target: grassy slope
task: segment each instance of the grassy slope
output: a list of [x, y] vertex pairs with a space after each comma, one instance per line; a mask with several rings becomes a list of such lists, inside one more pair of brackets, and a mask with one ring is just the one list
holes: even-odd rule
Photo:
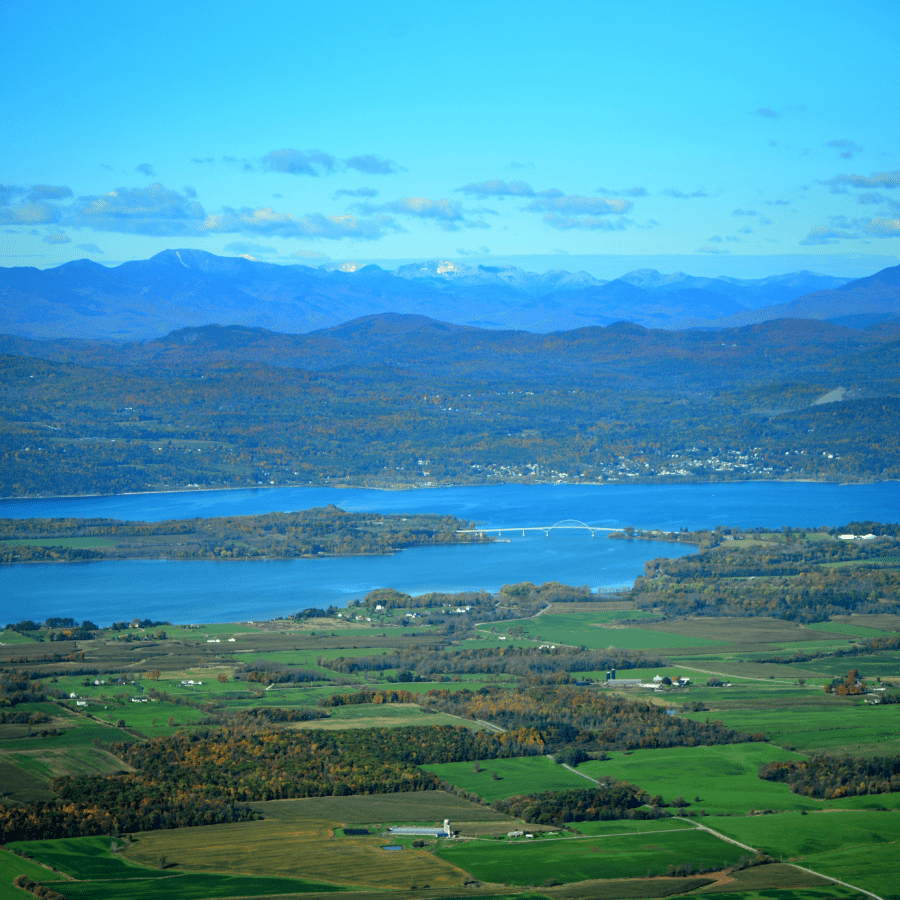
[[[452, 763], [423, 766], [425, 770], [435, 773], [439, 778], [457, 787], [476, 794], [489, 802], [517, 795], [546, 791], [593, 787], [592, 783], [544, 756], [487, 760], [480, 762], [480, 772], [476, 773], [472, 762]], [[498, 781], [492, 778], [494, 771], [500, 776]]]

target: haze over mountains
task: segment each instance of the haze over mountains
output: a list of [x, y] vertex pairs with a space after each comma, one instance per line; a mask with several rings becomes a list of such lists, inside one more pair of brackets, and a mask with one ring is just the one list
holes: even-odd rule
[[239, 257], [221, 257], [199, 250], [167, 250], [145, 261], [128, 262], [112, 269], [84, 259], [46, 270], [27, 267], [0, 268], [0, 332], [28, 338], [85, 338], [126, 341], [154, 339], [175, 329], [213, 324], [258, 327], [285, 333], [305, 333], [378, 313], [411, 313], [454, 324], [545, 333], [626, 320], [651, 328], [730, 327], [780, 318], [825, 319], [859, 328], [900, 317], [900, 265], [855, 281], [805, 271], [755, 280], [696, 277], [680, 273], [666, 275], [644, 268], [605, 283], [584, 272], [552, 271], [537, 275], [514, 267], [467, 266], [438, 260], [403, 266], [392, 272], [373, 266], [282, 266]]

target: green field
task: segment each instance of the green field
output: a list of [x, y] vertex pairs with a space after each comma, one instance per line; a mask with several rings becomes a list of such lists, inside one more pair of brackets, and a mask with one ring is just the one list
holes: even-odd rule
[[[529, 680], [530, 654], [514, 654], [507, 672], [454, 674], [456, 651], [485, 648], [495, 652], [542, 643], [639, 651], [624, 658], [644, 668], [618, 668], [620, 678], [690, 677], [691, 685], [657, 691], [592, 686], [589, 691], [617, 691], [621, 702], [649, 702], [698, 721], [717, 720], [741, 732], [764, 734], [769, 742], [614, 752], [570, 770], [543, 756], [482, 760], [424, 767], [480, 803], [437, 791], [253, 803], [263, 820], [135, 834], [128, 847], [110, 854], [108, 837], [34, 842], [28, 848], [74, 882], [6, 853], [0, 855], [0, 898], [23, 895], [8, 884], [20, 872], [57, 887], [69, 899], [248, 897], [350, 889], [371, 900], [388, 893], [404, 900], [419, 900], [426, 885], [432, 897], [519, 895], [524, 887], [555, 900], [645, 900], [693, 890], [733, 900], [852, 900], [853, 889], [833, 887], [786, 865], [761, 866], [711, 878], [645, 879], [675, 868], [721, 867], [750, 852], [696, 828], [698, 821], [737, 840], [897, 900], [892, 876], [900, 861], [900, 792], [821, 801], [793, 794], [787, 786], [758, 779], [760, 765], [814, 753], [897, 755], [900, 705], [866, 705], [863, 699], [824, 694], [822, 685], [856, 667], [871, 687], [900, 677], [900, 652], [820, 657], [790, 665], [762, 660], [794, 654], [833, 654], [864, 638], [894, 633], [900, 617], [884, 613], [808, 625], [768, 618], [659, 617], [621, 604], [554, 604], [542, 616], [491, 622], [473, 632], [314, 620], [180, 627], [139, 630], [107, 631], [91, 642], [37, 642], [11, 631], [0, 632], [1, 666], [31, 671], [47, 695], [86, 698], [89, 706], [76, 709], [74, 699], [0, 706], [13, 714], [0, 725], [0, 784], [5, 804], [53, 799], [49, 783], [58, 775], [109, 775], [125, 765], [104, 747], [194, 729], [208, 715], [213, 726], [337, 729], [447, 724], [484, 727], [409, 703], [330, 706], [327, 718], [301, 723], [230, 720], [231, 714], [262, 708], [315, 709], [328, 696], [392, 687], [418, 696], [432, 689], [477, 691], [483, 687], [516, 688]], [[594, 787], [592, 779], [629, 781], [667, 804], [682, 797], [686, 807], [667, 806], [668, 818], [569, 823], [561, 832], [512, 819], [486, 805], [511, 796]], [[317, 665], [317, 660], [381, 655], [403, 649], [449, 655], [446, 674], [428, 682], [396, 682], [397, 671], [339, 673]], [[448, 817], [463, 839], [458, 841], [398, 839], [403, 851], [383, 851], [390, 824], [438, 824]], [[245, 667], [263, 669], [270, 665], [318, 670], [321, 681], [277, 684], [236, 680]], [[605, 671], [571, 673], [573, 680], [604, 681]], [[506, 840], [507, 832], [532, 829], [535, 839]], [[487, 883], [481, 890], [463, 886], [471, 876]], [[667, 658], [659, 669], [645, 665], [659, 653]], [[356, 825], [371, 830], [367, 836], [346, 835]], [[729, 686], [706, 686], [715, 675]]]
[[530, 640], [596, 649], [615, 647], [622, 649], [652, 649], [709, 646], [718, 645], [721, 641], [687, 635], [679, 635], [629, 627], [620, 623], [653, 618], [650, 614], [637, 611], [605, 611], [600, 610], [567, 614], [546, 614], [530, 619], [520, 620], [496, 626], [499, 633], [508, 633], [519, 628]]
[[26, 900], [29, 895], [13, 885], [13, 880], [20, 875], [25, 875], [33, 881], [43, 881], [56, 877], [52, 872], [32, 860], [24, 859], [16, 855], [7, 849], [0, 849], [0, 900]]
[[764, 781], [758, 778], [760, 765], [777, 760], [802, 759], [800, 754], [792, 753], [767, 744], [752, 743], [699, 747], [671, 748], [610, 753], [607, 761], [592, 761], [581, 764], [579, 770], [599, 780], [611, 778], [636, 784], [652, 795], [661, 795], [667, 803], [680, 796], [689, 803], [691, 811], [704, 810], [710, 813], [746, 813], [752, 810], [773, 809], [819, 809], [822, 803], [791, 793], [787, 785]]
[[[151, 868], [137, 865], [111, 851], [112, 839], [95, 837], [40, 841], [16, 842], [7, 846], [26, 852], [45, 865], [75, 880], [60, 881], [59, 876], [32, 864], [28, 872], [33, 879], [53, 887], [72, 900], [129, 900], [133, 897], [187, 900], [199, 900], [203, 898], [253, 896], [340, 890], [335, 886], [292, 879], [187, 873], [174, 871], [167, 867]], [[121, 849], [123, 842], [115, 841]]]
[[838, 623], [839, 622], [819, 622], [806, 625], [805, 627], [825, 632], [849, 635], [862, 638], [870, 638], [886, 636], [893, 636], [897, 633], [858, 625]]
[[701, 820], [706, 824], [728, 836], [761, 849], [777, 858], [792, 861], [822, 873], [874, 892], [886, 900], [900, 900], [900, 851], [900, 815], [894, 812], [861, 811], [811, 813], [805, 816], [797, 813], [786, 813], [770, 816], [715, 818]]
[[44, 882], [49, 886], [65, 894], [66, 900], [134, 900], [138, 896], [143, 900], [206, 900], [210, 898], [254, 898], [262, 896], [285, 895], [342, 890], [335, 887], [285, 878], [250, 877], [172, 872], [161, 879], [128, 882], [95, 880], [86, 882]]
[[443, 844], [436, 852], [438, 856], [466, 870], [481, 880], [508, 884], [541, 886], [550, 882], [569, 883], [593, 879], [618, 878], [635, 878], [666, 874], [670, 865], [691, 864], [695, 870], [702, 868], [719, 868], [734, 864], [745, 851], [708, 833], [697, 830], [674, 829], [670, 832], [657, 831], [649, 835], [607, 835], [600, 838], [544, 838], [523, 842], [487, 841], [469, 841], [462, 844]]
[[739, 731], [751, 733], [760, 732], [768, 736], [773, 743], [807, 753], [848, 753], [893, 754], [897, 752], [897, 736], [900, 729], [900, 704], [873, 706], [863, 704], [852, 706], [835, 703], [832, 709], [818, 707], [804, 708], [801, 715], [797, 708], [755, 709], [720, 709], [712, 713], [702, 712], [684, 713], [687, 717], [701, 721], [708, 717], [721, 720], [725, 725]]
[[[489, 802], [513, 796], [547, 791], [577, 788], [589, 788], [595, 786], [592, 782], [555, 763], [546, 756], [534, 756], [509, 759], [499, 759], [480, 761], [480, 772], [476, 773], [472, 762], [429, 765], [421, 767], [454, 786], [478, 795]], [[497, 773], [499, 780], [494, 780], [493, 773]]]
[[34, 639], [11, 629], [0, 630], [0, 645], [32, 644], [35, 643]]

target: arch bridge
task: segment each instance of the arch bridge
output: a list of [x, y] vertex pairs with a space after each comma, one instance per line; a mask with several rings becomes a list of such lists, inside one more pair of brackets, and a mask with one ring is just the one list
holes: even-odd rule
[[593, 539], [598, 532], [616, 532], [625, 530], [620, 527], [606, 527], [592, 526], [575, 519], [565, 519], [548, 526], [526, 526], [510, 525], [493, 528], [460, 529], [457, 533], [464, 534], [477, 534], [502, 536], [504, 532], [511, 533], [521, 532], [523, 538], [529, 532], [542, 532], [549, 538], [551, 531], [560, 530], [581, 530], [588, 531]]

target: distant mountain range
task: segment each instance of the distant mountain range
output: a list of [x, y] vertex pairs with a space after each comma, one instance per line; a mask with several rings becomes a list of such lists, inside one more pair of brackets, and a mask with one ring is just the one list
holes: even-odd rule
[[439, 260], [404, 266], [391, 273], [376, 266], [282, 266], [239, 257], [227, 258], [196, 250], [167, 250], [149, 259], [109, 268], [84, 259], [46, 270], [27, 267], [0, 268], [0, 333], [29, 338], [83, 338], [124, 341], [153, 339], [180, 328], [217, 324], [263, 328], [285, 333], [306, 333], [379, 313], [417, 314], [458, 325], [547, 333], [628, 320], [648, 328], [731, 327], [781, 318], [821, 319], [858, 328], [900, 318], [900, 265], [856, 281], [804, 272], [760, 279], [702, 278], [679, 273], [667, 275], [645, 268], [605, 283], [584, 272], [552, 271], [536, 275], [514, 267], [468, 266]]

